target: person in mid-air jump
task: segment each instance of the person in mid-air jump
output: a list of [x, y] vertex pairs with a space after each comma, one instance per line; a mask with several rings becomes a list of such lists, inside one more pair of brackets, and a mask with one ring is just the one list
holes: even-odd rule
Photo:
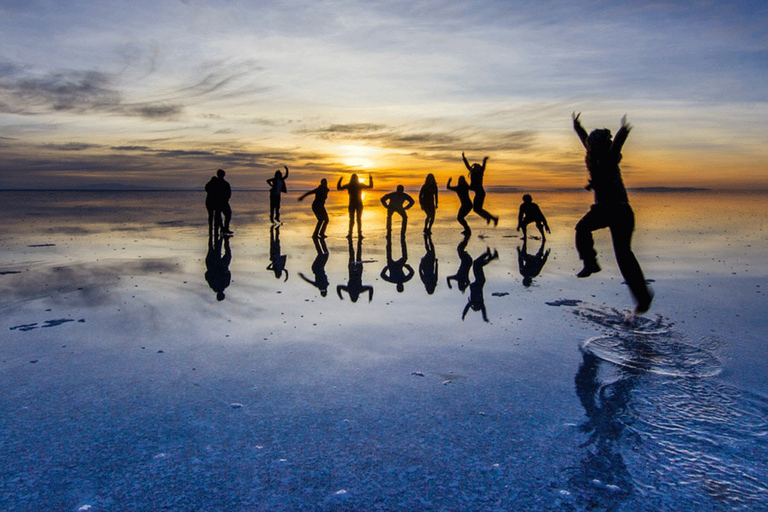
[[485, 219], [488, 224], [493, 220], [494, 226], [498, 225], [499, 218], [491, 214], [483, 208], [484, 202], [486, 195], [483, 184], [484, 174], [488, 157], [484, 157], [482, 165], [478, 163], [470, 165], [463, 152], [461, 156], [466, 167], [467, 167], [470, 180], [469, 185], [470, 190], [474, 191], [475, 195], [473, 201], [473, 211]]
[[632, 127], [626, 123], [626, 114], [621, 120], [621, 126], [613, 138], [609, 129], [597, 129], [588, 134], [579, 120], [580, 114], [573, 113], [573, 126], [586, 150], [585, 162], [590, 176], [586, 189], [594, 192], [595, 203], [576, 225], [576, 247], [580, 258], [583, 262], [583, 269], [576, 275], [582, 279], [602, 270], [597, 262], [597, 254], [594, 248], [593, 231], [608, 227], [611, 233], [615, 255], [619, 268], [636, 302], [635, 313], [640, 314], [649, 310], [654, 295], [647, 285], [641, 268], [631, 248], [631, 240], [635, 225], [634, 213], [629, 203], [619, 166], [622, 157], [621, 150]]

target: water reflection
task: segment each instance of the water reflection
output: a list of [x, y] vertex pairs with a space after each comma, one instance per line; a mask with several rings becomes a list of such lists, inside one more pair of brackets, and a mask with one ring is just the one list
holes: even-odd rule
[[352, 239], [348, 237], [349, 260], [348, 267], [349, 277], [346, 285], [337, 285], [337, 293], [339, 298], [343, 300], [342, 292], [347, 292], [351, 301], [356, 303], [361, 295], [367, 293], [369, 302], [373, 299], [373, 287], [369, 285], [362, 285], [363, 267], [364, 262], [362, 259], [362, 237], [358, 237], [357, 242], [357, 251], [355, 252]]
[[425, 228], [424, 238], [425, 250], [425, 254], [422, 258], [419, 265], [419, 275], [423, 284], [428, 294], [433, 294], [436, 288], [438, 280], [438, 261], [436, 257], [435, 247], [431, 237], [431, 232]]
[[288, 270], [285, 267], [287, 255], [282, 254], [280, 242], [280, 225], [272, 225], [270, 229], [270, 263], [266, 269], [274, 272], [275, 278], [280, 279], [285, 272], [285, 276], [284, 280], [287, 281], [289, 276]]
[[[216, 292], [217, 300], [222, 301], [225, 297], [224, 290], [230, 285], [231, 279], [231, 274], [229, 267], [232, 259], [232, 255], [230, 247], [229, 237], [214, 235], [212, 232], [208, 240], [208, 249], [206, 257], [206, 267], [205, 278], [212, 290]], [[224, 251], [222, 256], [222, 247]]]
[[469, 285], [469, 273], [472, 266], [473, 260], [466, 250], [466, 248], [470, 240], [470, 234], [466, 232], [464, 237], [457, 247], [457, 251], [460, 262], [459, 268], [455, 274], [446, 278], [447, 284], [449, 288], [452, 288], [451, 281], [456, 281], [458, 289], [463, 293]]
[[517, 247], [518, 255], [519, 272], [523, 278], [522, 282], [525, 287], [531, 286], [533, 279], [540, 274], [547, 260], [550, 253], [550, 249], [545, 250], [545, 245], [546, 241], [542, 238], [541, 244], [536, 254], [532, 255], [527, 252], [527, 238], [525, 238], [522, 247]]
[[486, 282], [484, 271], [484, 267], [493, 260], [498, 258], [498, 251], [491, 252], [490, 248], [487, 248], [486, 251], [475, 259], [472, 265], [474, 280], [469, 286], [470, 292], [467, 305], [466, 305], [462, 314], [463, 321], [469, 310], [478, 311], [482, 312], [482, 317], [485, 322], [489, 322], [484, 299], [484, 286]]
[[305, 281], [318, 289], [322, 297], [327, 296], [329, 281], [325, 269], [329, 256], [329, 252], [324, 239], [316, 237], [313, 239], [317, 255], [313, 263], [311, 268], [314, 275], [314, 281], [307, 278], [303, 273], [299, 272], [299, 276]]
[[401, 257], [395, 261], [392, 255], [392, 237], [387, 235], [386, 252], [387, 263], [380, 273], [380, 277], [384, 280], [391, 283], [396, 284], [397, 291], [401, 293], [404, 291], [404, 284], [412, 279], [415, 273], [414, 269], [407, 263], [407, 247], [405, 235], [400, 237], [401, 247]]

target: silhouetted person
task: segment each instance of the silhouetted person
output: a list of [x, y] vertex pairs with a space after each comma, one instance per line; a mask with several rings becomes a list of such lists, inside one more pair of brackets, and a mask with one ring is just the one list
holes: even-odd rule
[[273, 271], [276, 278], [280, 279], [285, 272], [285, 281], [288, 281], [289, 274], [285, 267], [287, 256], [281, 253], [280, 234], [280, 227], [275, 225], [270, 227], [270, 263], [267, 267], [267, 270]]
[[525, 238], [521, 249], [517, 247], [518, 255], [519, 271], [523, 279], [522, 284], [527, 287], [531, 285], [534, 278], [540, 274], [547, 260], [550, 253], [550, 249], [544, 251], [545, 241], [542, 237], [541, 245], [538, 251], [534, 256], [527, 253], [527, 241]]
[[349, 197], [349, 228], [347, 237], [351, 239], [355, 220], [357, 221], [358, 237], [362, 239], [361, 220], [363, 207], [362, 196], [362, 190], [366, 188], [373, 188], [373, 182], [372, 177], [369, 173], [369, 183], [366, 185], [359, 181], [357, 174], [352, 174], [348, 184], [342, 186], [342, 178], [339, 178], [337, 185], [337, 190], [347, 190]]
[[312, 190], [307, 192], [298, 198], [299, 202], [309, 195], [314, 194], [315, 198], [312, 204], [312, 210], [316, 217], [317, 223], [312, 238], [325, 238], [325, 231], [330, 220], [325, 207], [325, 203], [329, 192], [327, 181], [324, 177], [321, 181], [319, 186]]
[[[231, 274], [229, 267], [232, 257], [228, 237], [210, 236], [208, 243], [208, 249], [206, 257], [206, 267], [205, 278], [212, 290], [216, 292], [217, 300], [221, 301], [225, 299], [225, 289], [231, 284]], [[224, 253], [222, 256], [222, 244], [224, 249]]]
[[600, 271], [597, 259], [592, 232], [598, 229], [608, 227], [611, 233], [615, 255], [620, 270], [636, 302], [635, 313], [645, 313], [650, 307], [653, 296], [645, 281], [641, 268], [631, 248], [631, 240], [635, 224], [634, 212], [630, 206], [619, 168], [622, 147], [631, 129], [626, 122], [626, 115], [622, 119], [620, 128], [612, 140], [609, 129], [596, 129], [588, 135], [579, 120], [580, 114], [573, 113], [573, 126], [586, 150], [585, 162], [590, 174], [590, 179], [586, 189], [594, 191], [595, 203], [576, 225], [576, 247], [584, 266], [577, 276], [583, 278]]
[[438, 204], [438, 188], [436, 180], [433, 174], [431, 173], [427, 175], [425, 182], [420, 189], [418, 198], [420, 206], [426, 215], [424, 226], [424, 234], [430, 234], [435, 219], [436, 211]]
[[[215, 176], [213, 176], [205, 186], [206, 196], [206, 206], [208, 213], [209, 235], [213, 235], [215, 230], [221, 229], [223, 234], [228, 235], [233, 234], [230, 229], [231, 209], [229, 205], [229, 201], [231, 197], [231, 188], [228, 182], [224, 179], [225, 171], [219, 168]], [[224, 219], [222, 224], [221, 215]]]
[[473, 203], [473, 211], [485, 219], [487, 223], [494, 222], [494, 226], [498, 225], [499, 218], [486, 211], [483, 206], [486, 194], [483, 184], [484, 173], [488, 157], [484, 157], [482, 165], [477, 163], [470, 165], [463, 152], [462, 157], [464, 163], [468, 170], [470, 180], [469, 185], [470, 190], [475, 192]]
[[286, 172], [284, 176], [278, 169], [275, 173], [274, 177], [266, 180], [266, 181], [270, 186], [270, 221], [273, 223], [280, 223], [280, 214], [281, 194], [287, 192], [287, 189], [285, 181], [289, 175], [289, 169], [284, 165]]
[[311, 268], [314, 275], [314, 281], [306, 277], [303, 273], [299, 272], [301, 278], [318, 289], [322, 297], [326, 297], [327, 295], [329, 283], [328, 277], [325, 270], [325, 266], [329, 257], [329, 253], [325, 241], [321, 238], [317, 237], [313, 239], [317, 254]]
[[387, 210], [387, 220], [386, 224], [387, 236], [391, 236], [392, 225], [392, 215], [397, 212], [402, 218], [401, 226], [401, 237], [405, 237], [407, 226], [407, 215], [406, 211], [413, 206], [414, 200], [409, 194], [405, 193], [403, 185], [398, 185], [396, 191], [388, 193], [381, 198], [381, 203]]
[[536, 203], [532, 202], [532, 198], [530, 194], [523, 194], [523, 202], [519, 208], [518, 223], [517, 230], [523, 232], [523, 239], [526, 239], [527, 235], [527, 225], [534, 222], [541, 235], [542, 240], [546, 240], [544, 229], [548, 234], [550, 231], [547, 221], [540, 208]]
[[498, 251], [491, 252], [489, 247], [486, 252], [477, 257], [472, 264], [472, 268], [474, 277], [474, 281], [469, 285], [470, 293], [467, 304], [464, 309], [462, 316], [463, 321], [470, 308], [475, 311], [481, 311], [484, 322], [488, 322], [487, 312], [484, 300], [484, 286], [486, 282], [484, 271], [484, 267], [493, 260], [498, 258]]
[[463, 294], [469, 285], [469, 273], [472, 267], [473, 261], [472, 257], [467, 253], [466, 248], [470, 239], [470, 235], [466, 232], [464, 237], [457, 247], [457, 251], [460, 262], [459, 267], [455, 275], [446, 277], [448, 287], [452, 289], [451, 280], [455, 280], [459, 289]]
[[387, 237], [386, 250], [387, 264], [380, 273], [380, 277], [385, 281], [396, 284], [397, 291], [401, 293], [404, 291], [404, 284], [412, 279], [415, 273], [414, 269], [407, 263], [407, 249], [405, 236], [401, 236], [401, 258], [395, 261], [392, 256], [392, 246], [391, 237]]
[[428, 294], [433, 294], [436, 288], [438, 280], [438, 262], [436, 255], [435, 248], [431, 238], [431, 234], [428, 232], [424, 234], [425, 251], [426, 251], [420, 262], [419, 269], [419, 276]]
[[370, 303], [373, 297], [373, 287], [369, 285], [362, 285], [363, 263], [361, 259], [362, 247], [362, 240], [358, 236], [357, 249], [357, 254], [354, 252], [352, 238], [348, 236], [349, 252], [348, 274], [349, 272], [348, 283], [345, 285], [337, 285], [337, 293], [339, 298], [343, 300], [342, 292], [346, 291], [349, 295], [351, 301], [356, 302], [361, 294], [368, 293]]
[[470, 213], [473, 208], [473, 204], [469, 194], [470, 187], [463, 175], [458, 178], [458, 184], [452, 187], [451, 182], [452, 178], [449, 178], [447, 185], [448, 189], [456, 192], [460, 201], [460, 207], [457, 216], [457, 220], [464, 228], [461, 234], [470, 235], [471, 233], [471, 229], [465, 219], [466, 215]]

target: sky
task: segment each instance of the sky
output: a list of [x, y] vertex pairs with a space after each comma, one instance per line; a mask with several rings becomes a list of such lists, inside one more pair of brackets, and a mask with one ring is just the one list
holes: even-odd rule
[[625, 113], [633, 129], [623, 151], [622, 170], [627, 187], [686, 187], [768, 189], [768, 2], [603, 1], [307, 0], [135, 0], [130, 2], [106, 0], [0, 0], [0, 189], [201, 188], [218, 167], [224, 169], [234, 189], [262, 188], [278, 168], [290, 167], [289, 188], [313, 188], [320, 179], [372, 173], [378, 188], [417, 187], [431, 171], [441, 183], [465, 173], [461, 153], [472, 163], [489, 156], [485, 185], [533, 189], [582, 187], [587, 181], [583, 149], [572, 128], [571, 113], [580, 112], [585, 128], [618, 128]]

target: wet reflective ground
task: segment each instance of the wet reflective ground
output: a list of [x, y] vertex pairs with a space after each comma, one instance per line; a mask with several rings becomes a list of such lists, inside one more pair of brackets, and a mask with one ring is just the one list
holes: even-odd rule
[[495, 229], [471, 213], [472, 236], [464, 239], [455, 220], [456, 197], [443, 192], [431, 238], [422, 234], [423, 212], [413, 207], [404, 242], [397, 231], [388, 241], [378, 191], [369, 194], [363, 220], [364, 239], [348, 242], [345, 199], [334, 191], [329, 199], [330, 226], [323, 244], [309, 239], [315, 223], [308, 202], [285, 196], [280, 229], [269, 226], [266, 193], [236, 191], [232, 197], [234, 237], [209, 239], [202, 192], [0, 192], [4, 222], [0, 235], [0, 494], [6, 510], [628, 510], [752, 510], [768, 507], [765, 434], [768, 430], [766, 316], [768, 284], [768, 203], [759, 195], [699, 193], [631, 193], [637, 219], [634, 250], [657, 295], [650, 312], [628, 326], [622, 320], [633, 304], [616, 268], [607, 231], [595, 234], [603, 271], [585, 280], [573, 277], [580, 267], [573, 245], [573, 226], [590, 205], [589, 193], [532, 193], [553, 227], [545, 244], [531, 225], [525, 246], [515, 228], [521, 193], [490, 193], [485, 206], [502, 220]]

